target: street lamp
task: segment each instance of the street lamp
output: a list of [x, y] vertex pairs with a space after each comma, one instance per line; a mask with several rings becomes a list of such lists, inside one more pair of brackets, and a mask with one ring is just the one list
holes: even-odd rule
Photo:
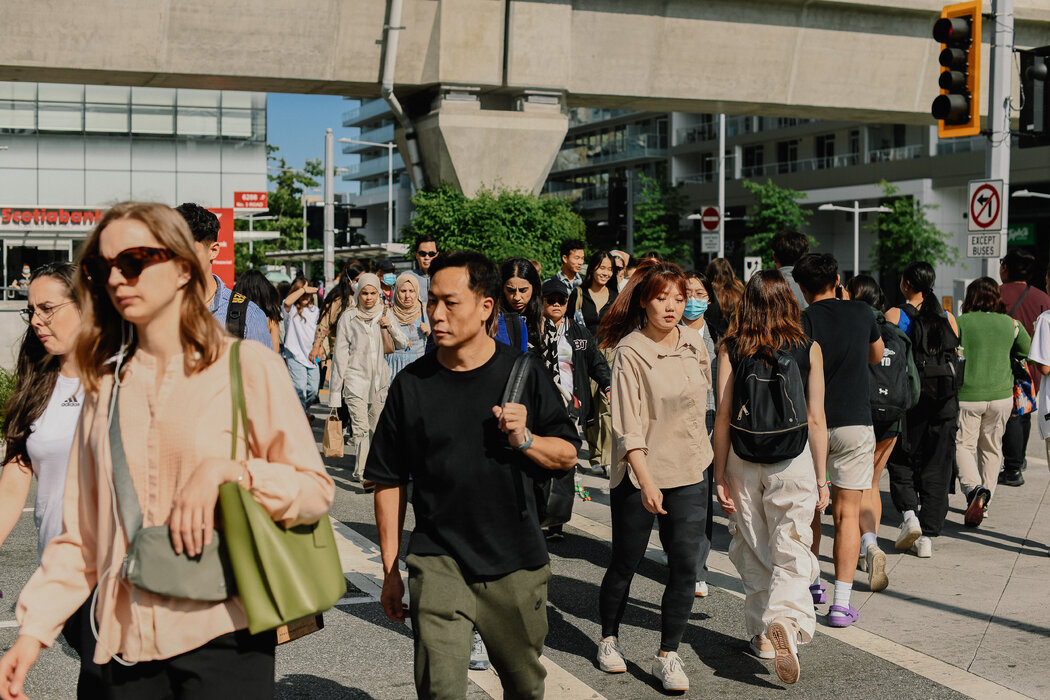
[[853, 258], [853, 276], [859, 275], [859, 230], [860, 214], [870, 212], [887, 213], [893, 211], [885, 206], [869, 207], [861, 208], [858, 201], [854, 201], [853, 207], [846, 207], [828, 203], [820, 205], [818, 211], [837, 211], [850, 212], [854, 214], [854, 234], [853, 239], [854, 243]]
[[1023, 189], [1012, 192], [1010, 196], [1012, 197], [1025, 198], [1037, 198], [1050, 199], [1050, 194], [1030, 191], [1031, 190]]
[[350, 138], [339, 138], [339, 142], [386, 148], [388, 152], [388, 174], [387, 221], [388, 227], [387, 244], [393, 244], [393, 171], [392, 164], [393, 152], [396, 145], [394, 142], [382, 143]]

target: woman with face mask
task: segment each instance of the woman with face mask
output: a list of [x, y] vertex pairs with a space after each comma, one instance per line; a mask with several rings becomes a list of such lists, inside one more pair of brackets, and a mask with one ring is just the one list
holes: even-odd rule
[[393, 286], [394, 294], [392, 313], [408, 342], [407, 346], [386, 355], [386, 359], [391, 369], [391, 380], [403, 368], [423, 355], [430, 332], [429, 326], [424, 320], [422, 303], [419, 298], [419, 281], [417, 276], [410, 272], [403, 272], [396, 280]]
[[[371, 438], [384, 405], [392, 376], [392, 371], [384, 356], [383, 334], [389, 334], [395, 350], [408, 347], [408, 339], [381, 299], [381, 281], [375, 274], [365, 273], [358, 279], [354, 305], [341, 315], [337, 328], [328, 405], [338, 409], [344, 400], [351, 416], [352, 438], [356, 452], [353, 480], [361, 481], [370, 446]], [[372, 484], [365, 482], [364, 486], [367, 490]]]

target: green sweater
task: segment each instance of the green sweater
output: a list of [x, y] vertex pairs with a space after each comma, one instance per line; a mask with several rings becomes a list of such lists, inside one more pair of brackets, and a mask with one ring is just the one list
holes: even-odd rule
[[1026, 357], [1031, 343], [1030, 336], [1020, 324], [1016, 323], [1016, 339], [1015, 334], [1015, 321], [1005, 314], [980, 311], [963, 313], [957, 320], [961, 345], [966, 359], [964, 382], [959, 392], [959, 400], [975, 402], [999, 400], [1013, 396], [1013, 377], [1010, 364], [1011, 355]]

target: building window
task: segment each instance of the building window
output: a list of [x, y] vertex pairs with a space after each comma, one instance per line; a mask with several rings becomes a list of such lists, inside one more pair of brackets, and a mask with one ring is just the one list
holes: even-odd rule
[[816, 136], [816, 145], [817, 169], [825, 169], [834, 167], [835, 149], [835, 138], [834, 134]]
[[764, 157], [764, 149], [762, 145], [755, 145], [743, 147], [743, 154], [742, 173], [743, 177], [753, 177], [762, 175], [764, 171], [763, 165]]
[[777, 143], [777, 173], [785, 173], [796, 172], [798, 169], [798, 140], [788, 140]]
[[849, 133], [849, 152], [848, 156], [850, 165], [857, 165], [860, 161], [860, 134], [859, 130], [851, 130]]

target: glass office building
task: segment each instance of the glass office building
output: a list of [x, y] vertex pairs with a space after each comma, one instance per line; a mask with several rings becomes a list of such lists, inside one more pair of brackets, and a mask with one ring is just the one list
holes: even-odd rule
[[96, 213], [117, 202], [129, 199], [177, 204], [192, 201], [208, 207], [233, 207], [234, 191], [267, 191], [266, 93], [190, 89], [0, 82], [0, 239], [3, 243], [5, 287], [25, 262], [32, 267], [51, 260], [72, 258], [77, 243], [90, 232]]

